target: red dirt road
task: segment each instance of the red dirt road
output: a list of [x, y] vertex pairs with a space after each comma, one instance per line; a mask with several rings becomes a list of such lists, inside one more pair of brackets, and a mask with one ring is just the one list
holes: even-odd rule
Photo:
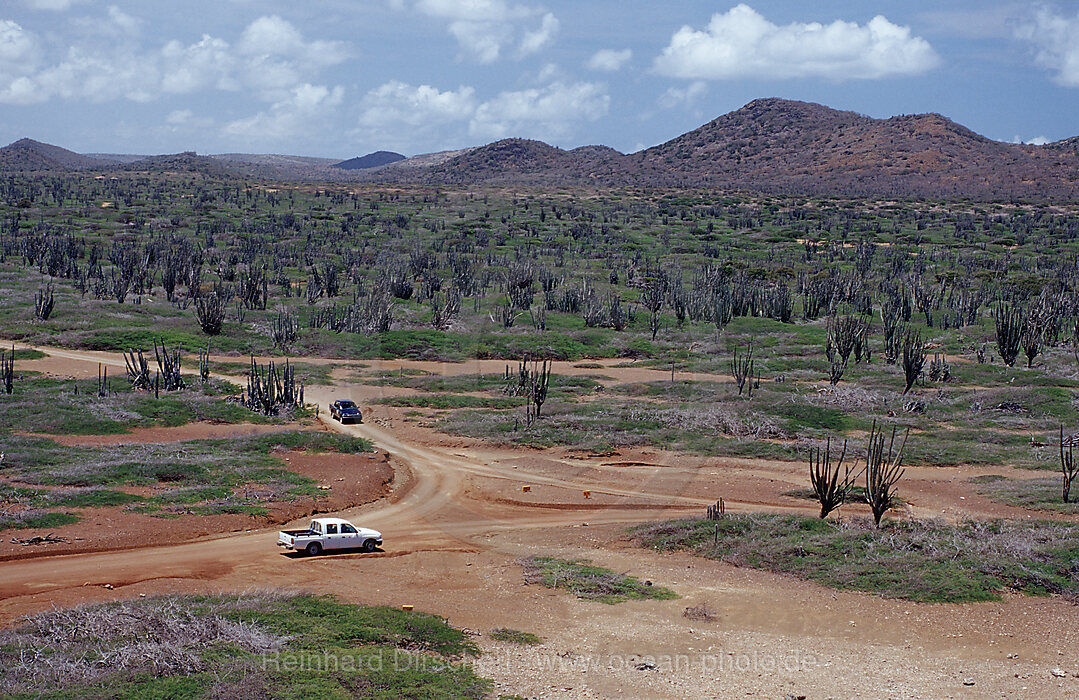
[[[1079, 697], [1079, 608], [1060, 599], [1020, 597], [974, 605], [923, 605], [835, 591], [788, 578], [681, 555], [662, 555], [637, 548], [625, 539], [625, 524], [698, 512], [722, 495], [732, 510], [808, 510], [808, 503], [781, 494], [804, 483], [803, 465], [759, 460], [690, 457], [644, 449], [601, 458], [554, 450], [513, 450], [435, 434], [405, 420], [402, 411], [380, 406], [367, 414], [365, 425], [332, 427], [369, 438], [389, 454], [397, 475], [390, 497], [340, 514], [384, 532], [383, 552], [304, 558], [279, 553], [272, 530], [228, 534], [162, 547], [0, 562], [0, 623], [49, 606], [175, 591], [233, 591], [269, 587], [303, 588], [365, 603], [406, 604], [446, 616], [451, 623], [482, 632], [503, 626], [537, 633], [547, 641], [539, 648], [523, 649], [480, 639], [487, 653], [477, 663], [477, 672], [495, 679], [500, 691], [532, 697], [706, 698], [757, 695], [768, 697]], [[522, 584], [519, 557], [544, 554], [584, 558], [676, 590], [681, 599], [606, 605], [576, 600], [564, 593]], [[965, 480], [991, 470], [910, 468], [902, 490], [916, 516], [981, 517], [1032, 514], [994, 504], [973, 494]], [[123, 366], [119, 355], [49, 350], [53, 369], [79, 373], [101, 361]], [[334, 397], [346, 395], [366, 402], [382, 389], [343, 382], [331, 387], [307, 387], [307, 398], [324, 407]], [[601, 372], [620, 381], [664, 377], [663, 371], [606, 367]], [[707, 605], [716, 614], [712, 621], [690, 620], [681, 614], [687, 606]], [[469, 365], [438, 365], [438, 372], [477, 371]]]

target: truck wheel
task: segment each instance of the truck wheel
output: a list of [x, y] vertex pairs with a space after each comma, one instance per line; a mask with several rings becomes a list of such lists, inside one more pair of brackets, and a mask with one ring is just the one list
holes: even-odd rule
[[316, 542], [312, 542], [306, 547], [306, 551], [307, 555], [312, 556], [316, 556], [320, 554], [322, 550], [322, 546]]
[[373, 552], [376, 547], [375, 540], [368, 539], [363, 542], [361, 549], [365, 552]]

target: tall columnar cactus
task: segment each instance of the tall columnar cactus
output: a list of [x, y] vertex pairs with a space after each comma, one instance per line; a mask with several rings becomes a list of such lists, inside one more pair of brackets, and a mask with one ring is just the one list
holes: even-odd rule
[[810, 479], [814, 494], [821, 506], [820, 518], [824, 519], [831, 512], [842, 506], [848, 499], [858, 474], [856, 470], [858, 464], [843, 466], [847, 445], [845, 440], [839, 458], [834, 463], [831, 458], [830, 437], [826, 442], [823, 452], [819, 446], [811, 449], [809, 459]]
[[874, 420], [868, 440], [865, 471], [866, 485], [865, 498], [871, 509], [876, 526], [879, 527], [882, 517], [895, 503], [894, 487], [906, 471], [901, 467], [906, 440], [909, 433], [909, 427], [904, 434], [902, 442], [896, 451], [895, 444], [896, 429], [894, 426], [890, 436], [886, 441], [883, 425], [879, 428]]
[[1017, 358], [1027, 324], [1026, 315], [1018, 305], [1001, 302], [996, 308], [994, 313], [995, 319], [997, 347], [1002, 359], [1007, 366], [1012, 366]]

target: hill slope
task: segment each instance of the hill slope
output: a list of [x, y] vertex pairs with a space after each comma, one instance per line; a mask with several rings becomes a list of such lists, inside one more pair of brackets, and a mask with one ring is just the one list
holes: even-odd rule
[[0, 171], [66, 171], [97, 167], [103, 164], [100, 161], [54, 145], [43, 143], [28, 138], [24, 138], [0, 148]]
[[533, 139], [506, 139], [483, 146], [404, 158], [386, 151], [344, 161], [300, 157], [233, 154], [205, 157], [191, 153], [145, 158], [119, 166], [25, 138], [0, 150], [0, 171], [64, 171], [91, 168], [122, 168], [130, 170], [187, 170], [213, 175], [301, 181], [354, 181], [468, 185], [603, 186], [718, 188], [797, 194], [997, 200], [1026, 199], [1079, 202], [1079, 136], [1040, 147], [992, 141], [936, 113], [877, 119], [816, 104], [771, 98], [757, 100], [667, 142], [627, 155], [601, 145], [564, 150]]
[[358, 170], [374, 168], [400, 161], [405, 160], [405, 156], [394, 152], [382, 151], [378, 151], [359, 157], [353, 158], [333, 164], [333, 167], [346, 170]]
[[483, 184], [582, 185], [657, 187], [707, 187], [810, 194], [993, 199], [1025, 198], [1079, 200], [1079, 150], [1072, 139], [1043, 147], [1009, 144], [990, 140], [936, 113], [877, 119], [816, 104], [777, 99], [761, 99], [662, 144], [626, 156], [606, 147], [586, 147], [565, 151], [534, 140], [509, 139], [474, 149], [429, 168], [386, 170], [372, 177], [380, 179]]
[[936, 113], [876, 119], [808, 103], [769, 99], [756, 101], [677, 138], [633, 155], [636, 180], [668, 185], [684, 182], [696, 186], [727, 186], [759, 190], [823, 193], [992, 198], [1007, 197], [1075, 197], [1079, 189], [1079, 160], [1073, 155], [1040, 147], [994, 142]]

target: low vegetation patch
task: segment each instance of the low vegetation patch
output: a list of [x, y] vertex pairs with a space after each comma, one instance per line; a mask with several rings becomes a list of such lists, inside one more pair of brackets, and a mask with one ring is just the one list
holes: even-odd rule
[[222, 396], [240, 393], [240, 388], [226, 382], [212, 379], [205, 383], [193, 378], [185, 391], [161, 392], [157, 399], [152, 392], [132, 391], [130, 381], [119, 371], [116, 376], [110, 376], [105, 396], [99, 396], [98, 380], [60, 380], [25, 372], [13, 385], [13, 394], [1, 397], [0, 406], [0, 433], [10, 429], [24, 432], [75, 435], [121, 434], [134, 427], [178, 426], [197, 421], [210, 421], [222, 423], [271, 423], [284, 421], [259, 415], [236, 403], [224, 401]]
[[488, 635], [492, 640], [525, 646], [533, 646], [543, 644], [543, 639], [536, 634], [508, 628], [499, 628], [491, 631]]
[[689, 519], [642, 525], [634, 530], [641, 545], [661, 551], [681, 550], [742, 566], [788, 574], [835, 588], [857, 590], [922, 602], [967, 602], [999, 599], [1001, 592], [1014, 591], [1035, 594], [1079, 594], [1079, 525], [1046, 521], [1030, 522], [999, 520], [951, 525], [936, 521], [889, 522], [877, 530], [869, 519], [854, 519], [837, 522], [799, 516], [758, 513], [729, 515], [717, 521]]
[[1000, 503], [1023, 508], [1073, 514], [1079, 514], [1079, 502], [1074, 501], [1078, 496], [1073, 496], [1070, 503], [1064, 503], [1061, 498], [1061, 478], [1016, 479], [994, 475], [987, 475], [971, 479], [978, 493]]
[[677, 594], [666, 588], [654, 586], [649, 582], [642, 582], [631, 576], [593, 565], [586, 560], [567, 560], [551, 557], [532, 557], [522, 561], [525, 583], [570, 591], [579, 598], [610, 604], [618, 603], [633, 599], [656, 599], [660, 600], [678, 598]]
[[28, 618], [21, 627], [0, 632], [0, 660], [6, 672], [0, 677], [0, 693], [5, 697], [45, 697], [202, 698], [225, 697], [336, 698], [484, 698], [491, 683], [475, 675], [466, 659], [479, 652], [465, 634], [434, 615], [388, 608], [345, 604], [328, 597], [264, 593], [238, 596], [172, 596], [123, 601], [48, 612]]
[[[229, 514], [265, 515], [268, 511], [267, 504], [323, 495], [312, 479], [288, 470], [281, 458], [289, 450], [353, 454], [371, 451], [371, 443], [363, 438], [312, 431], [290, 431], [228, 440], [197, 440], [160, 444], [119, 445], [94, 448], [65, 447], [47, 439], [12, 435], [1, 440], [5, 458], [0, 468], [0, 511], [9, 514], [0, 518], [0, 529], [57, 526], [58, 509], [124, 506], [141, 513], [161, 516]], [[154, 486], [154, 495], [140, 497], [118, 489], [125, 486]], [[10, 481], [44, 488], [11, 486]]]
[[375, 403], [398, 407], [425, 408], [441, 410], [468, 408], [480, 408], [501, 410], [524, 406], [525, 398], [505, 397], [479, 397], [470, 395], [452, 394], [425, 394], [423, 395], [387, 397], [377, 399]]

